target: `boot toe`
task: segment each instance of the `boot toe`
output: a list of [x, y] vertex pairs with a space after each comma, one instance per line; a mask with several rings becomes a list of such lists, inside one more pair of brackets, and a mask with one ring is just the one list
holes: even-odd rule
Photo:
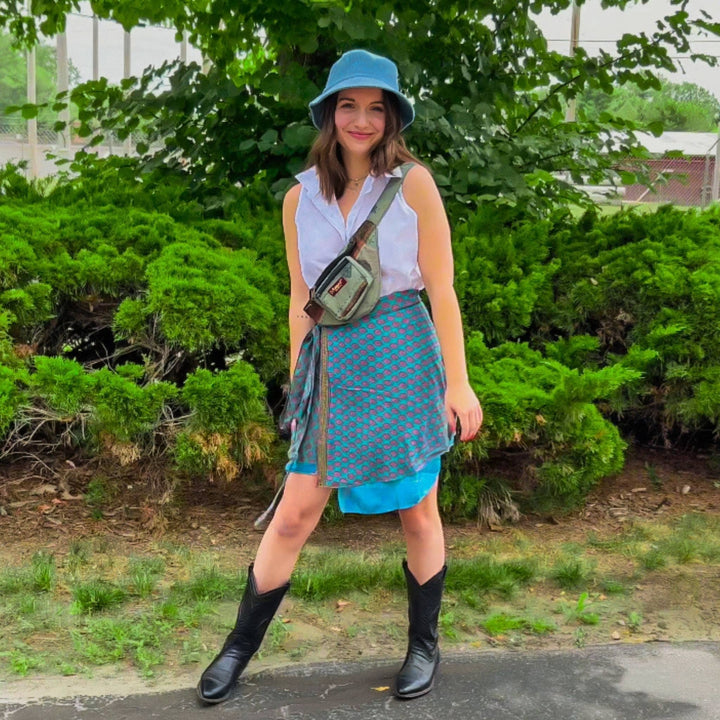
[[200, 699], [207, 703], [218, 703], [224, 701], [229, 696], [231, 688], [225, 683], [221, 682], [215, 677], [203, 675], [200, 680], [197, 687], [197, 693]]
[[239, 669], [237, 663], [229, 663], [227, 658], [219, 657], [208, 667], [202, 675], [198, 684], [197, 689], [198, 696], [205, 702], [210, 703], [218, 703], [223, 701], [228, 698], [237, 680], [239, 673]]
[[439, 658], [428, 659], [415, 656], [410, 658], [397, 676], [394, 689], [395, 697], [407, 699], [418, 697], [427, 693], [433, 688]]
[[406, 681], [398, 679], [394, 692], [395, 696], [401, 699], [409, 699], [419, 697], [431, 691], [434, 684], [434, 677], [432, 676], [429, 678], [413, 678]]

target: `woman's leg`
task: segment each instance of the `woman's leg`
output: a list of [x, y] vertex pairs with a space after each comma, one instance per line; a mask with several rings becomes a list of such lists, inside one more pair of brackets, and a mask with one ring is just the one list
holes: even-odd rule
[[422, 584], [439, 572], [445, 563], [445, 551], [443, 530], [437, 503], [437, 482], [427, 495], [417, 505], [399, 512], [401, 522], [407, 546], [407, 561], [408, 567], [418, 583]]
[[263, 593], [279, 586], [288, 581], [302, 548], [319, 521], [332, 489], [327, 487], [318, 487], [316, 475], [291, 473], [287, 479], [282, 497], [273, 517], [262, 538], [256, 556], [253, 570], [259, 592]]
[[250, 566], [246, 588], [239, 608], [235, 627], [228, 636], [220, 652], [202, 674], [197, 689], [199, 697], [207, 703], [220, 703], [228, 698], [238, 678], [259, 646], [269, 625], [289, 587], [289, 578], [302, 547], [319, 520], [330, 493], [330, 488], [317, 488], [316, 477], [292, 473], [287, 479], [283, 495], [274, 516], [263, 537], [254, 564]]
[[397, 697], [405, 699], [421, 696], [432, 689], [439, 661], [438, 638], [437, 628], [446, 571], [443, 532], [437, 504], [437, 482], [426, 497], [414, 507], [399, 512], [407, 544], [407, 562], [403, 562], [403, 570], [406, 578], [408, 594], [408, 647], [404, 663], [395, 680], [394, 692]]

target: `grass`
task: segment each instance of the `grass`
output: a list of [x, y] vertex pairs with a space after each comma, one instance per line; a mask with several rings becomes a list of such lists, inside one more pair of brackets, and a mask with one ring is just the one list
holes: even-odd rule
[[696, 514], [688, 514], [674, 520], [669, 525], [658, 528], [650, 524], [636, 525], [627, 532], [606, 542], [590, 537], [588, 542], [590, 546], [606, 552], [619, 551], [635, 560], [641, 571], [658, 571], [673, 564], [684, 565], [696, 562], [714, 563], [720, 560], [720, 522], [716, 517]]
[[71, 588], [74, 601], [72, 612], [79, 614], [90, 614], [119, 605], [125, 601], [127, 594], [123, 589], [112, 583], [101, 579], [92, 579], [86, 582], [80, 583]]
[[636, 611], [630, 611], [628, 614], [627, 626], [631, 632], [637, 632], [640, 628], [643, 621], [642, 614]]
[[598, 625], [600, 621], [600, 615], [596, 612], [590, 611], [589, 607], [591, 603], [588, 592], [582, 592], [574, 606], [563, 605], [563, 610], [568, 622], [576, 622], [585, 625]]
[[509, 632], [519, 630], [531, 632], [540, 635], [556, 631], [556, 625], [552, 621], [541, 618], [531, 618], [499, 612], [491, 614], [483, 621], [482, 626], [490, 636], [500, 636], [508, 634]]
[[[232, 623], [246, 583], [245, 562], [219, 550], [199, 551], [173, 543], [159, 543], [154, 551], [128, 557], [113, 553], [112, 543], [102, 537], [72, 542], [64, 555], [40, 551], [25, 559], [24, 564], [0, 570], [0, 675], [29, 675], [40, 672], [67, 675], [89, 672], [99, 665], [131, 664], [142, 677], [153, 677], [169, 665], [204, 664], [213, 657]], [[537, 644], [542, 636], [552, 633], [557, 645], [607, 641], [618, 618], [638, 638], [650, 633], [654, 620], [635, 592], [645, 578], [673, 580], [675, 572], [690, 573], [694, 566], [720, 564], [720, 519], [709, 516], [688, 515], [678, 519], [631, 524], [620, 534], [591, 534], [582, 542], [560, 545], [540, 544], [517, 531], [498, 534], [478, 534], [456, 541], [450, 552], [439, 630], [446, 642], [475, 644], [492, 637], [493, 644]], [[407, 613], [405, 582], [401, 566], [404, 544], [393, 542], [366, 553], [306, 547], [293, 578], [288, 609], [270, 625], [263, 648], [265, 657], [282, 657], [287, 661], [307, 658], [323, 640], [376, 648], [375, 652], [403, 654]], [[312, 639], [303, 639], [302, 631], [312, 625]], [[338, 610], [337, 599], [350, 601]]]
[[592, 572], [589, 562], [587, 560], [575, 558], [562, 558], [555, 564], [550, 573], [550, 577], [559, 587], [567, 590], [576, 589], [587, 584], [591, 576]]
[[134, 663], [143, 677], [151, 677], [154, 673], [154, 668], [164, 662], [165, 656], [162, 645], [172, 631], [172, 626], [162, 619], [148, 613], [122, 618], [93, 618], [81, 629], [73, 631], [72, 635], [77, 658], [91, 665], [105, 665], [127, 659]]
[[165, 562], [162, 558], [144, 557], [132, 557], [129, 562], [128, 571], [129, 578], [128, 579], [129, 588], [132, 593], [142, 598], [148, 597], [152, 594], [165, 570]]
[[449, 566], [446, 582], [446, 587], [449, 592], [476, 592], [479, 596], [493, 594], [506, 598], [512, 597], [521, 587], [525, 586], [538, 576], [537, 562], [533, 558], [512, 560], [499, 562], [488, 556], [482, 555], [475, 558], [456, 561]]
[[5, 658], [9, 666], [14, 674], [24, 677], [34, 670], [42, 669], [44, 665], [42, 655], [34, 651], [26, 645], [22, 643], [17, 643], [15, 648], [10, 651], [0, 652], [0, 658]]
[[[632, 208], [635, 213], [642, 214], [648, 214], [656, 212], [660, 206], [667, 203], [656, 202], [638, 203], [630, 203], [619, 200], [617, 203], [598, 203], [597, 207], [600, 217], [613, 215], [624, 209], [627, 210]], [[584, 214], [585, 209], [576, 205], [568, 205], [569, 208], [574, 217], [579, 218]], [[689, 206], [673, 205], [677, 209], [688, 209], [695, 206]]]
[[631, 587], [627, 582], [610, 577], [600, 580], [600, 588], [602, 592], [608, 595], [627, 595], [631, 593]]
[[306, 600], [315, 601], [344, 595], [354, 591], [369, 592], [376, 588], [397, 589], [404, 588], [405, 583], [400, 563], [395, 557], [368, 558], [362, 554], [345, 551], [319, 554], [306, 554], [304, 560], [296, 570], [290, 592], [293, 596]]
[[656, 547], [653, 547], [639, 557], [640, 566], [645, 570], [650, 571], [657, 570], [663, 568], [667, 565], [667, 558], [663, 551]]
[[33, 556], [29, 567], [6, 569], [0, 573], [0, 596], [7, 596], [16, 594], [50, 592], [55, 585], [56, 571], [55, 560], [53, 556], [44, 551], [38, 551]]
[[228, 599], [239, 599], [242, 595], [246, 581], [245, 577], [236, 573], [223, 573], [217, 567], [213, 566], [207, 569], [202, 569], [188, 581], [175, 583], [172, 588], [172, 595], [180, 601], [216, 601]]

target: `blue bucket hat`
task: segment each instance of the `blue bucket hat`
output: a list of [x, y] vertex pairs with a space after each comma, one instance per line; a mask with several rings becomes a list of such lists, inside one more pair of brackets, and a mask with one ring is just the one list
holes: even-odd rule
[[402, 125], [403, 130], [414, 121], [414, 110], [410, 101], [399, 91], [397, 66], [391, 60], [364, 50], [352, 50], [343, 54], [332, 66], [323, 92], [309, 103], [311, 119], [316, 128], [320, 129], [322, 122], [322, 103], [331, 95], [343, 89], [358, 87], [370, 87], [383, 89], [394, 94], [399, 100]]

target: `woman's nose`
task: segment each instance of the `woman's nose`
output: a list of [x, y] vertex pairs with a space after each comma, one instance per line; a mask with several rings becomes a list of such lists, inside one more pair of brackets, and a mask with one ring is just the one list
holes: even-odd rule
[[356, 121], [359, 126], [365, 126], [369, 124], [370, 119], [370, 115], [369, 111], [367, 111], [360, 109], [358, 113]]

